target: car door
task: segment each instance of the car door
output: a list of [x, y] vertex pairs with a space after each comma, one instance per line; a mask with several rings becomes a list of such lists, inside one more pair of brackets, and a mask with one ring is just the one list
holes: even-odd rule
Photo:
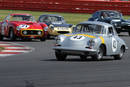
[[117, 54], [118, 49], [118, 45], [119, 43], [117, 39], [115, 38], [117, 38], [116, 35], [117, 37], [115, 30], [114, 32], [114, 28], [112, 27], [108, 27], [108, 42], [107, 42], [109, 45], [108, 49], [109, 47], [108, 53], [111, 55]]

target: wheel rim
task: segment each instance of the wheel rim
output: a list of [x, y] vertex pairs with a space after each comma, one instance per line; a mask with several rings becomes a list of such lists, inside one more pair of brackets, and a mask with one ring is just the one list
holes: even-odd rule
[[10, 31], [10, 37], [12, 40], [13, 35], [12, 31]]

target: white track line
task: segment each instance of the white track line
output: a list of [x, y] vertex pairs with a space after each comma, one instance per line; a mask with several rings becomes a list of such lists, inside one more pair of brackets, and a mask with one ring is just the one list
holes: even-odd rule
[[17, 54], [0, 54], [0, 57], [3, 57], [15, 55]]
[[6, 47], [6, 49], [32, 49], [29, 47]]

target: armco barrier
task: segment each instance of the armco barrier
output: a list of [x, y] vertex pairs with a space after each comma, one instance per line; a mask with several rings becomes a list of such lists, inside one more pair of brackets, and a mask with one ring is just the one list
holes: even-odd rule
[[70, 1], [66, 0], [0, 0], [0, 9], [4, 9], [19, 10], [25, 10], [40, 11], [44, 11], [61, 12], [69, 12], [73, 13], [71, 12], [78, 13], [92, 13], [98, 10], [116, 10], [121, 12], [126, 15], [130, 15], [130, 2], [128, 1], [120, 1], [116, 2], [112, 1], [89, 1], [81, 0], [83, 1], [79, 0], [68, 0]]

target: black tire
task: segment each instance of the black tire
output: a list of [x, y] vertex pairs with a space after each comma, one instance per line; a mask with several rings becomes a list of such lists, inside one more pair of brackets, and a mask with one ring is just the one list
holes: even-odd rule
[[58, 51], [56, 51], [55, 54], [57, 61], [64, 61], [66, 59], [67, 55], [62, 53]]
[[13, 30], [11, 29], [9, 33], [9, 37], [11, 41], [17, 40], [16, 39], [16, 38]]
[[1, 42], [4, 38], [4, 36], [0, 34], [0, 40]]
[[130, 37], [130, 32], [128, 32], [128, 33]]
[[92, 59], [95, 60], [99, 61], [100, 60], [103, 58], [104, 52], [105, 51], [103, 46], [100, 46], [96, 54], [92, 56]]
[[46, 39], [47, 38], [43, 37], [39, 39], [42, 41], [45, 41]]
[[29, 38], [22, 38], [23, 41], [31, 41], [33, 39]]
[[83, 55], [80, 55], [81, 62], [82, 61], [83, 61], [87, 60], [87, 56]]
[[48, 33], [47, 38], [48, 39], [50, 39], [50, 35]]
[[125, 51], [125, 47], [122, 46], [120, 49], [120, 53], [119, 54], [114, 56], [115, 61], [116, 60], [118, 60], [122, 59], [123, 56]]

